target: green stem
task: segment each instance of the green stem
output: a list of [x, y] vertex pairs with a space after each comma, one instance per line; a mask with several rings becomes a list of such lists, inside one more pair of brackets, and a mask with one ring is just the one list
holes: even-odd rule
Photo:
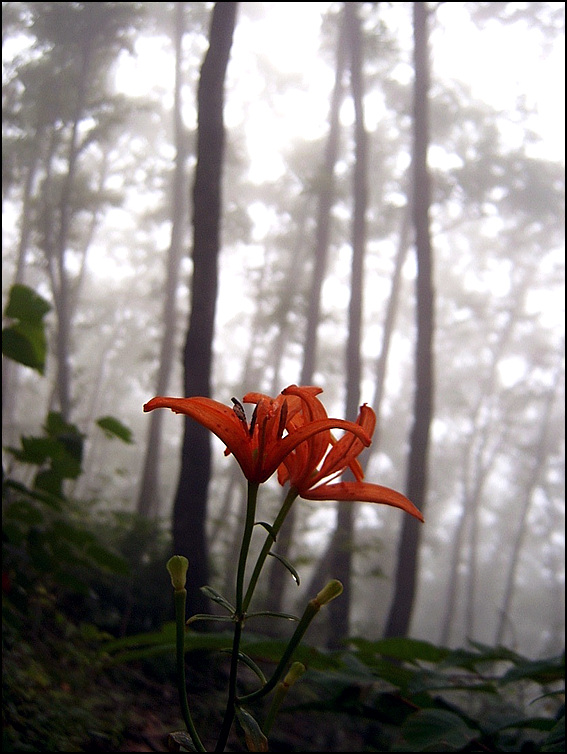
[[237, 571], [236, 590], [236, 608], [234, 617], [235, 623], [233, 639], [232, 653], [227, 702], [225, 713], [215, 752], [224, 752], [235, 714], [236, 689], [238, 666], [238, 659], [242, 629], [245, 618], [243, 606], [244, 582], [246, 566], [255, 519], [256, 506], [259, 484], [248, 482], [248, 489], [246, 518]]
[[206, 752], [194, 725], [189, 708], [187, 695], [185, 671], [185, 623], [186, 601], [187, 590], [184, 588], [174, 592], [174, 597], [176, 624], [176, 652], [177, 666], [178, 688], [182, 715], [189, 734], [198, 752]]
[[300, 620], [294, 633], [290, 639], [282, 657], [271, 679], [262, 687], [256, 691], [238, 699], [238, 704], [248, 703], [262, 697], [271, 692], [281, 677], [296, 648], [299, 644], [311, 622], [319, 611], [322, 605], [315, 597], [308, 604]]
[[294, 502], [298, 495], [297, 489], [291, 488], [288, 492], [278, 515], [274, 522], [271, 533], [269, 533], [255, 565], [243, 603], [243, 611], [246, 612], [252, 599], [255, 589], [258, 580], [265, 561], [278, 533]]

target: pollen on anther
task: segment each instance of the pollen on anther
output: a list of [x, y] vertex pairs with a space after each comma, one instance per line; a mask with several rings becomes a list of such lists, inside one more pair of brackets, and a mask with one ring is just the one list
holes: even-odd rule
[[248, 430], [248, 424], [246, 416], [245, 411], [242, 405], [235, 397], [231, 399], [234, 405], [233, 410], [238, 418], [243, 422]]

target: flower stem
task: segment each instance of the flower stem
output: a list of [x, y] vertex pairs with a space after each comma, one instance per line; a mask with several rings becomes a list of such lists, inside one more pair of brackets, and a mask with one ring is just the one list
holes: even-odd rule
[[243, 611], [246, 612], [253, 596], [257, 582], [265, 561], [277, 535], [294, 502], [298, 495], [297, 489], [291, 488], [288, 492], [278, 515], [271, 529], [271, 533], [267, 536], [263, 547], [259, 555], [252, 574], [243, 602]]
[[236, 690], [238, 666], [238, 659], [242, 629], [245, 618], [245, 612], [243, 606], [244, 584], [246, 565], [254, 524], [259, 484], [248, 482], [248, 489], [246, 517], [238, 564], [236, 584], [236, 608], [234, 617], [235, 621], [229, 682], [227, 703], [224, 717], [215, 751], [220, 752], [224, 751], [235, 715]]
[[184, 647], [185, 639], [185, 623], [186, 601], [187, 592], [185, 588], [174, 590], [174, 597], [176, 624], [176, 650], [177, 668], [178, 688], [182, 715], [189, 734], [198, 752], [207, 752], [201, 741], [193, 722], [188, 703], [185, 672], [185, 651]]
[[311, 622], [319, 611], [322, 605], [317, 598], [310, 600], [298, 624], [294, 633], [290, 639], [287, 646], [273, 675], [265, 685], [256, 691], [238, 699], [238, 704], [248, 703], [264, 696], [270, 692], [276, 685], [283, 673], [295, 650], [299, 644]]

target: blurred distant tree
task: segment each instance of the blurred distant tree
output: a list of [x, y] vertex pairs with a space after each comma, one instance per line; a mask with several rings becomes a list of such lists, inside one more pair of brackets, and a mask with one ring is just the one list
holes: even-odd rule
[[[317, 208], [314, 251], [310, 285], [307, 300], [307, 313], [304, 339], [302, 349], [302, 365], [299, 380], [299, 385], [309, 385], [313, 383], [317, 355], [318, 339], [317, 335], [321, 314], [321, 293], [327, 270], [331, 232], [331, 213], [335, 198], [335, 179], [334, 172], [339, 153], [340, 132], [341, 130], [339, 116], [345, 90], [344, 79], [350, 43], [347, 33], [346, 4], [338, 20], [335, 76], [329, 113], [329, 129], [325, 148], [324, 159], [316, 182]], [[288, 575], [279, 563], [274, 562], [269, 572], [268, 609], [281, 612], [285, 585], [288, 579]], [[295, 523], [297, 507], [292, 507], [284, 527], [278, 537], [278, 553], [286, 558], [291, 545]]]
[[[225, 137], [223, 112], [225, 78], [236, 20], [237, 2], [215, 3], [212, 13], [208, 49], [202, 65], [198, 90], [197, 164], [193, 189], [193, 272], [191, 288], [191, 312], [184, 353], [184, 396], [211, 396], [211, 375], [215, 316], [218, 281], [218, 259], [220, 248], [221, 190]], [[192, 576], [188, 584], [188, 611], [203, 612], [207, 610], [207, 600], [199, 589], [208, 582], [208, 557], [205, 532], [208, 488], [211, 468], [211, 433], [185, 416], [180, 475], [174, 504], [173, 523], [173, 552], [189, 559]]]
[[[175, 352], [175, 340], [177, 316], [177, 294], [180, 266], [183, 250], [187, 221], [188, 206], [186, 184], [186, 167], [188, 146], [182, 114], [182, 65], [186, 2], [176, 2], [174, 9], [173, 32], [175, 55], [174, 103], [173, 107], [174, 137], [176, 153], [172, 185], [171, 208], [171, 235], [167, 266], [163, 311], [163, 330], [155, 395], [163, 395], [167, 393]], [[137, 505], [137, 512], [144, 517], [157, 516], [160, 511], [160, 498], [159, 469], [164, 411], [154, 411], [148, 417], [149, 425], [148, 438]]]
[[545, 484], [545, 467], [549, 460], [549, 445], [555, 444], [554, 411], [558, 396], [558, 389], [563, 376], [564, 348], [558, 357], [552, 384], [541, 397], [540, 421], [534, 441], [534, 451], [530, 456], [526, 465], [526, 473], [520, 477], [518, 496], [518, 511], [515, 535], [512, 538], [512, 544], [508, 567], [506, 573], [504, 594], [500, 608], [500, 617], [495, 634], [494, 643], [502, 646], [506, 633], [507, 623], [510, 617], [512, 604], [519, 579], [518, 572], [521, 552], [524, 541], [529, 535], [529, 521], [528, 516], [537, 489]]
[[[11, 165], [21, 164], [24, 177], [16, 280], [23, 279], [31, 235], [42, 252], [52, 291], [57, 323], [55, 351], [57, 367], [55, 401], [65, 419], [69, 418], [73, 403], [70, 364], [72, 320], [86, 256], [98, 212], [109, 197], [103, 190], [106, 154], [110, 134], [124, 113], [122, 100], [108, 92], [108, 71], [121, 50], [129, 47], [131, 32], [141, 13], [135, 3], [26, 3], [21, 20], [23, 33], [30, 37], [35, 53], [15, 67], [5, 101], [7, 144]], [[79, 273], [71, 272], [78, 262]], [[85, 215], [92, 221], [84, 223]]]
[[[414, 33], [414, 69], [413, 150], [412, 159], [413, 181], [412, 198], [417, 264], [417, 303], [416, 308], [417, 326], [415, 362], [415, 393], [405, 495], [424, 512], [427, 493], [429, 438], [433, 401], [433, 355], [432, 351], [434, 307], [432, 275], [432, 258], [429, 218], [430, 200], [430, 181], [427, 159], [429, 140], [429, 112], [428, 10], [425, 3], [417, 2], [413, 4]], [[385, 636], [406, 636], [410, 624], [417, 579], [417, 562], [420, 536], [419, 521], [404, 515], [398, 555], [394, 594], [385, 631]]]
[[[344, 3], [346, 36], [348, 41], [350, 57], [350, 83], [355, 116], [354, 130], [353, 201], [353, 213], [351, 243], [352, 249], [348, 330], [345, 359], [346, 395], [345, 415], [348, 420], [355, 421], [359, 411], [362, 370], [361, 358], [362, 306], [365, 254], [366, 250], [368, 189], [368, 137], [364, 122], [363, 45], [359, 3]], [[349, 633], [353, 585], [353, 570], [355, 506], [350, 503], [338, 503], [336, 525], [331, 556], [330, 573], [343, 583], [344, 591], [341, 598], [329, 604], [329, 627], [328, 644], [337, 648]]]

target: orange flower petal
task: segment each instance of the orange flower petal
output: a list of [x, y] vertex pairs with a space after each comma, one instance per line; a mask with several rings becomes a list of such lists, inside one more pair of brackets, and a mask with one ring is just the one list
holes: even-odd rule
[[423, 515], [410, 500], [400, 493], [390, 488], [379, 485], [360, 482], [340, 482], [331, 484], [326, 484], [301, 492], [301, 497], [311, 500], [322, 501], [342, 501], [367, 502], [388, 505], [401, 509], [423, 522]]
[[246, 476], [253, 473], [254, 466], [253, 462], [250, 436], [243, 421], [238, 418], [233, 408], [207, 397], [198, 396], [186, 398], [176, 398], [157, 396], [144, 405], [144, 412], [148, 412], [158, 408], [168, 408], [176, 413], [187, 415], [215, 434], [235, 457]]

